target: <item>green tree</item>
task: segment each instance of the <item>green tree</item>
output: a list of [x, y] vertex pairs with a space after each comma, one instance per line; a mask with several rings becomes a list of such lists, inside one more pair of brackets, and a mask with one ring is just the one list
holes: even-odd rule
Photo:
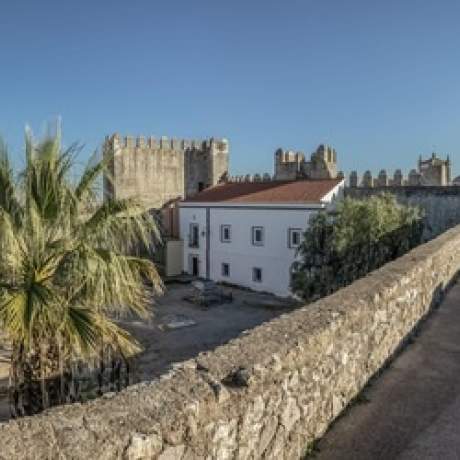
[[140, 346], [129, 333], [117, 325], [115, 319], [121, 315], [131, 313], [144, 317], [149, 316], [149, 295], [154, 291], [161, 291], [163, 285], [152, 261], [130, 255], [125, 249], [140, 244], [149, 248], [159, 236], [155, 222], [134, 200], [109, 199], [102, 203], [98, 200], [97, 188], [105, 168], [104, 161], [91, 161], [76, 181], [72, 179], [76, 145], [63, 151], [59, 134], [47, 136], [42, 142], [35, 142], [27, 131], [25, 146], [25, 166], [17, 176], [13, 173], [5, 145], [0, 142], [0, 326], [7, 334], [12, 344], [10, 380], [10, 401], [13, 416], [31, 415], [53, 405], [74, 400], [78, 397], [74, 381], [75, 363], [91, 362], [107, 353], [123, 360], [140, 351]]
[[292, 287], [295, 293], [307, 301], [311, 301], [329, 294], [399, 256], [420, 243], [422, 239], [423, 227], [422, 215], [418, 208], [399, 204], [392, 194], [383, 194], [364, 200], [347, 198], [338, 204], [335, 211], [318, 213], [311, 218], [310, 223], [298, 252], [299, 260], [293, 267]]

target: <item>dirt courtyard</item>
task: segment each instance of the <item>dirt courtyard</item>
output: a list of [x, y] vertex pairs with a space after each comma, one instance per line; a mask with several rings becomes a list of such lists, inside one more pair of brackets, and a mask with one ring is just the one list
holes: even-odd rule
[[[167, 292], [163, 297], [155, 299], [154, 312], [154, 318], [147, 323], [142, 321], [122, 321], [122, 325], [134, 335], [142, 343], [144, 350], [138, 359], [139, 380], [149, 380], [165, 371], [174, 363], [191, 358], [200, 352], [212, 349], [238, 336], [241, 332], [250, 329], [279, 315], [295, 306], [294, 302], [278, 299], [270, 295], [234, 288], [225, 287], [224, 292], [233, 294], [233, 302], [205, 308], [182, 299], [192, 291], [191, 285], [172, 284], [167, 286]], [[169, 329], [167, 325], [177, 321], [194, 322], [194, 325], [173, 329]]]
[[[141, 342], [144, 350], [136, 359], [136, 380], [141, 381], [149, 380], [163, 373], [175, 363], [192, 358], [200, 352], [212, 349], [236, 337], [243, 332], [282, 314], [296, 307], [295, 302], [277, 298], [271, 295], [249, 291], [231, 287], [222, 288], [226, 294], [232, 293], [233, 302], [205, 308], [183, 299], [192, 292], [192, 285], [175, 283], [167, 285], [165, 295], [161, 297], [156, 297], [152, 303], [153, 318], [148, 321], [133, 319], [123, 320], [119, 323]], [[10, 349], [6, 346], [0, 346], [0, 420], [9, 419], [9, 411], [7, 401], [7, 392]]]

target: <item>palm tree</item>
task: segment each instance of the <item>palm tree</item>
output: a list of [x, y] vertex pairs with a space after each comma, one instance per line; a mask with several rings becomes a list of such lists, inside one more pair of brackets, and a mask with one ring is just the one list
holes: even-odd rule
[[[63, 151], [59, 132], [35, 144], [30, 133], [26, 132], [25, 167], [16, 178], [10, 165], [6, 146], [0, 141], [0, 324], [11, 340], [10, 402], [13, 416], [31, 415], [55, 404], [72, 401], [78, 397], [73, 378], [77, 363], [90, 363], [100, 358], [104, 363], [104, 354], [126, 360], [140, 351], [140, 346], [132, 336], [117, 324], [116, 318], [127, 313], [148, 317], [151, 294], [162, 291], [162, 283], [154, 265], [150, 260], [133, 256], [127, 249], [140, 244], [149, 249], [160, 238], [154, 219], [132, 199], [108, 199], [101, 203], [97, 199], [97, 186], [105, 169], [104, 161], [90, 162], [76, 182], [71, 180], [76, 146]], [[115, 373], [120, 367], [114, 363]]]

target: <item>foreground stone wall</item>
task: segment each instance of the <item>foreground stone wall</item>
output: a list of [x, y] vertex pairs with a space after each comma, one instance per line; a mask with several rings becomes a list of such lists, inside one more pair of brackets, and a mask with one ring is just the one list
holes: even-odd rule
[[0, 425], [0, 459], [156, 459], [167, 460], [216, 459], [300, 459], [309, 442], [322, 435], [334, 419], [393, 354], [419, 321], [441, 298], [444, 291], [460, 269], [460, 226], [455, 228], [331, 296], [260, 326], [211, 352], [201, 354], [195, 359], [176, 365], [174, 370], [157, 380], [133, 386], [119, 394], [110, 394], [93, 402], [53, 409], [42, 415]]
[[366, 198], [373, 195], [384, 193], [390, 193], [394, 194], [400, 203], [416, 206], [420, 206], [425, 212], [425, 219], [426, 223], [424, 235], [424, 239], [428, 240], [438, 235], [447, 229], [460, 224], [460, 186], [389, 186], [387, 187], [363, 188], [346, 188], [346, 195], [355, 198]]

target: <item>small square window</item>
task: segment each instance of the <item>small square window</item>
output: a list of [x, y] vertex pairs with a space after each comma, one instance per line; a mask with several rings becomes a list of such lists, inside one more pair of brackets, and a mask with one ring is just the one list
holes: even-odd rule
[[225, 277], [229, 277], [230, 275], [230, 265], [227, 263], [222, 263], [222, 267], [221, 265], [222, 271], [222, 276]]
[[231, 226], [229, 225], [221, 225], [221, 229], [220, 234], [221, 238], [221, 242], [231, 242]]
[[262, 269], [258, 267], [254, 267], [253, 270], [253, 281], [256, 282], [262, 282]]
[[252, 227], [252, 244], [256, 246], [263, 246], [264, 242], [264, 231], [263, 227]]
[[292, 228], [288, 230], [288, 247], [291, 248], [297, 248], [300, 246], [301, 242], [301, 229], [298, 229]]

